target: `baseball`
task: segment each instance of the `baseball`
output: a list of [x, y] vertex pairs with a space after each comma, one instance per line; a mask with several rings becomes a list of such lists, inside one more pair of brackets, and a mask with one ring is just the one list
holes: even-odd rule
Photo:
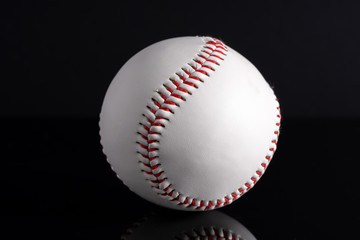
[[280, 123], [279, 103], [272, 89], [259, 72], [248, 60], [218, 39], [210, 37], [179, 37], [158, 42], [144, 49], [127, 61], [114, 78], [107, 91], [100, 115], [100, 135], [104, 153], [114, 172], [131, 190], [143, 198], [156, 204], [173, 209], [197, 211], [210, 210], [228, 205], [251, 189], [264, 173], [277, 147]]

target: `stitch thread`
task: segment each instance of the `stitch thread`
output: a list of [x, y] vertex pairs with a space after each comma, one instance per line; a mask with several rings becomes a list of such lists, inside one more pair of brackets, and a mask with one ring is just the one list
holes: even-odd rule
[[[195, 199], [178, 192], [171, 188], [171, 184], [167, 182], [167, 178], [164, 171], [159, 171], [157, 167], [161, 166], [158, 155], [156, 155], [157, 147], [150, 147], [160, 141], [156, 140], [162, 135], [158, 128], [165, 128], [165, 125], [160, 121], [170, 121], [166, 116], [169, 114], [174, 114], [174, 109], [171, 109], [172, 106], [180, 107], [180, 102], [186, 101], [187, 94], [191, 95], [190, 88], [196, 88], [194, 81], [205, 82], [198, 76], [194, 76], [199, 73], [209, 78], [211, 71], [216, 71], [216, 67], [220, 65], [219, 60], [223, 61], [222, 57], [213, 57], [217, 53], [226, 56], [226, 46], [220, 41], [216, 39], [211, 39], [202, 47], [213, 51], [204, 54], [209, 56], [204, 56], [200, 54], [192, 60], [193, 62], [187, 64], [191, 69], [182, 68], [182, 72], [178, 72], [171, 78], [167, 84], [163, 84], [164, 88], [156, 90], [157, 94], [150, 100], [152, 100], [146, 107], [149, 111], [145, 112], [143, 121], [139, 123], [140, 127], [138, 132], [137, 151], [140, 167], [146, 178], [158, 195], [178, 204], [177, 205], [198, 210], [205, 210], [212, 209], [224, 206], [232, 202], [237, 199], [250, 189], [262, 175], [272, 157], [277, 145], [281, 118], [280, 109], [278, 105], [276, 108], [278, 113], [273, 138], [271, 142], [268, 154], [264, 157], [264, 161], [260, 165], [261, 167], [255, 172], [253, 177], [241, 187], [220, 199], [212, 200], [201, 200]], [[117, 177], [122, 181], [121, 178], [115, 170], [104, 151], [103, 145], [101, 145], [107, 161]], [[191, 83], [187, 85], [184, 81]], [[150, 129], [155, 127], [154, 131]]]
[[207, 200], [195, 199], [178, 192], [173, 188], [166, 175], [159, 167], [161, 165], [158, 154], [159, 146], [159, 138], [163, 129], [165, 128], [171, 114], [175, 114], [176, 109], [185, 101], [188, 95], [192, 95], [192, 91], [197, 89], [202, 82], [211, 75], [226, 57], [227, 47], [220, 40], [213, 38], [209, 38], [198, 55], [189, 63], [178, 72], [168, 79], [156, 93], [146, 107], [147, 111], [143, 114], [143, 118], [139, 125], [137, 144], [137, 153], [141, 171], [143, 172], [147, 180], [158, 195], [181, 206], [198, 210], [205, 210], [217, 208], [231, 203], [250, 189], [262, 175], [272, 157], [276, 147], [279, 131], [281, 117], [279, 107], [277, 107], [278, 112], [277, 116], [278, 120], [275, 125], [274, 137], [271, 142], [268, 153], [262, 163], [260, 168], [256, 171], [249, 181], [235, 191], [227, 195], [220, 199], [212, 200]]

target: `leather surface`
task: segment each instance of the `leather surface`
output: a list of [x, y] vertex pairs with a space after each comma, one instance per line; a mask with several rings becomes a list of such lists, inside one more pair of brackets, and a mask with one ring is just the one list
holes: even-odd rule
[[[278, 104], [272, 90], [255, 67], [230, 47], [227, 55], [218, 67], [204, 82], [198, 84], [199, 88], [193, 90], [191, 95], [168, 117], [170, 121], [164, 123], [158, 151], [161, 168], [166, 174], [168, 183], [179, 192], [192, 198], [211, 201], [228, 196], [246, 183], [253, 185], [252, 177], [259, 177], [254, 173], [259, 170], [263, 172], [262, 164], [271, 147], [276, 147], [271, 143], [274, 135]], [[160, 197], [146, 180], [137, 158], [137, 144], [139, 123], [142, 119], [142, 114], [148, 110], [146, 106], [154, 95], [154, 91], [159, 88], [175, 73], [185, 66], [197, 55], [204, 44], [203, 38], [197, 37], [183, 37], [162, 41], [144, 49], [129, 60], [121, 69], [112, 82], [105, 97], [100, 118], [101, 142], [112, 168], [129, 188], [142, 197], [157, 204], [173, 208], [180, 208], [174, 203]]]
[[186, 195], [196, 199], [213, 200], [220, 199], [230, 194], [248, 182], [252, 184], [251, 178], [260, 166], [269, 150], [276, 126], [277, 104], [272, 90], [254, 66], [230, 47], [225, 59], [214, 73], [202, 84], [198, 84], [199, 88], [181, 105], [171, 117], [162, 134], [159, 153], [163, 169], [166, 173], [169, 182], [173, 183], [172, 187]]
[[173, 205], [162, 199], [157, 195], [146, 181], [140, 169], [136, 153], [136, 144], [138, 127], [143, 113], [145, 112], [147, 103], [151, 98], [155, 90], [159, 87], [168, 79], [170, 75], [179, 70], [186, 62], [190, 61], [201, 48], [204, 43], [201, 38], [192, 37], [179, 38], [161, 41], [144, 49], [131, 58], [120, 70], [111, 83], [106, 94], [102, 107], [100, 118], [100, 128], [101, 142], [104, 151], [112, 168], [118, 175], [123, 182], [133, 191], [142, 197], [155, 203], [160, 201], [169, 206]]

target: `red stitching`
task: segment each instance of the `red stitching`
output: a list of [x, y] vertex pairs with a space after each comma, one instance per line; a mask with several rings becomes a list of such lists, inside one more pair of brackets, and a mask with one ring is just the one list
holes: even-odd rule
[[173, 96], [180, 99], [182, 98], [180, 95], [173, 93], [169, 96]]
[[165, 103], [164, 104], [176, 105], [177, 104], [171, 101], [167, 100], [163, 102]]
[[156, 111], [150, 107], [148, 105], [148, 108], [154, 115]]
[[[204, 56], [200, 54], [198, 56], [204, 59], [205, 59], [205, 61], [213, 63], [217, 65], [221, 65], [216, 61], [208, 58], [216, 55], [212, 55], [208, 57]], [[223, 60], [222, 58], [221, 60]]]
[[189, 78], [202, 82], [204, 80], [202, 80], [198, 77], [190, 75]]
[[[147, 151], [148, 155], [141, 153], [138, 154], [143, 158], [140, 161], [144, 167], [150, 170], [141, 170], [147, 175], [151, 176], [156, 179], [148, 179], [153, 185], [155, 189], [160, 190], [159, 195], [166, 197], [171, 201], [177, 202], [177, 205], [200, 210], [206, 210], [220, 207], [229, 204], [238, 198], [250, 189], [262, 175], [273, 155], [277, 142], [279, 131], [277, 130], [274, 131], [274, 139], [270, 142], [274, 145], [269, 148], [269, 154], [265, 156], [265, 162], [261, 163], [261, 168], [259, 168], [244, 186], [237, 189], [237, 191], [231, 193], [223, 198], [212, 201], [199, 200], [198, 202], [194, 199], [184, 195], [171, 188], [171, 183], [160, 188], [160, 184], [165, 182], [166, 177], [159, 167], [161, 165], [158, 161], [156, 164], [149, 164], [158, 157], [155, 153], [159, 149], [151, 144], [157, 144], [158, 140], [149, 140], [148, 136], [152, 134], [162, 135], [156, 128], [152, 132], [149, 126], [141, 124], [148, 135], [137, 132], [146, 143], [136, 142], [141, 148]], [[147, 117], [144, 115], [151, 126], [160, 127], [166, 127], [159, 121], [169, 120], [155, 114], [159, 111], [175, 113], [169, 106], [180, 106], [175, 102], [168, 99], [172, 97], [186, 101], [180, 92], [191, 95], [192, 93], [183, 87], [181, 87], [186, 85], [195, 88], [199, 87], [191, 81], [203, 82], [204, 80], [193, 73], [200, 73], [206, 76], [209, 76], [205, 69], [216, 71], [211, 66], [211, 64], [221, 65], [218, 61], [213, 60], [214, 57], [222, 61], [225, 59], [215, 54], [216, 53], [226, 56], [223, 51], [227, 52], [227, 47], [220, 41], [216, 39], [207, 41], [198, 55], [199, 59], [193, 59], [193, 61], [202, 67], [198, 68], [189, 64], [194, 71], [192, 74], [188, 69], [182, 68], [183, 73], [188, 76], [176, 73], [180, 81], [170, 78], [168, 79], [174, 84], [175, 89], [163, 84], [164, 89], [156, 91], [163, 100], [162, 103], [153, 98], [152, 100], [157, 109], [147, 106], [153, 116]], [[274, 124], [279, 129], [281, 117], [279, 107], [277, 107], [278, 112], [276, 116], [279, 121]], [[166, 91], [170, 93], [168, 98], [162, 91]], [[145, 158], [149, 163], [143, 162]], [[208, 56], [201, 55], [203, 53], [207, 54]], [[151, 119], [155, 119], [153, 122]]]
[[189, 93], [187, 90], [181, 87], [179, 87], [175, 90], [183, 91], [181, 92]]
[[175, 86], [178, 87], [179, 85], [179, 84], [176, 80], [170, 79]]
[[167, 90], [170, 92], [172, 92], [174, 90], [169, 87], [165, 85], [164, 86], [166, 89]]
[[197, 87], [194, 83], [186, 81], [184, 81], [183, 84], [186, 84], [193, 87], [197, 88]]
[[218, 58], [222, 60], [225, 60], [219, 56], [215, 55], [211, 55], [208, 57], [214, 57]]
[[182, 80], [184, 81], [186, 79], [183, 75], [177, 74], [181, 79]]
[[190, 72], [185, 69], [182, 68], [182, 69], [187, 75], [191, 75]]
[[159, 109], [166, 111], [170, 111], [170, 109], [165, 107], [160, 107]]
[[197, 69], [196, 67], [192, 66], [192, 67], [195, 71], [203, 74], [208, 76], [209, 75], [205, 72], [207, 71]]
[[[211, 53], [207, 52], [209, 51], [203, 50], [201, 51], [204, 52], [209, 55], [211, 55]], [[214, 51], [211, 49], [210, 47], [211, 51]]]
[[220, 51], [216, 49], [213, 51], [221, 54], [225, 56], [227, 55], [221, 51]]

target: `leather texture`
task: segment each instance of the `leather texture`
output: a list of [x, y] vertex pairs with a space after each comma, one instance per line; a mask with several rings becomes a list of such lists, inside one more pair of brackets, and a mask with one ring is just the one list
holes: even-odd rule
[[[272, 89], [253, 65], [241, 55], [227, 46], [226, 56], [219, 60], [220, 65], [210, 64], [216, 71], [207, 71], [207, 75], [196, 73], [203, 81], [195, 83], [197, 88], [185, 85], [190, 94], [183, 94], [186, 101], [168, 95], [167, 100], [171, 99], [176, 105], [167, 104], [169, 111], [158, 111], [154, 114], [149, 112], [150, 108], [156, 108], [154, 100], [161, 102], [158, 92], [171, 83], [169, 79], [177, 77], [177, 81], [181, 81], [176, 74], [183, 68], [191, 70], [189, 66], [212, 38], [204, 37], [181, 37], [158, 42], [144, 49], [130, 59], [120, 70], [112, 82], [106, 94], [100, 117], [100, 134], [104, 152], [113, 169], [121, 180], [133, 191], [142, 197], [156, 204], [171, 208], [186, 210], [204, 210], [222, 206], [232, 202], [253, 186], [263, 173], [276, 148], [280, 117], [278, 103]], [[140, 136], [149, 119], [151, 114], [155, 117], [165, 117], [166, 119], [157, 120], [158, 125], [148, 125], [150, 130], [143, 134], [147, 134], [146, 140]], [[157, 169], [150, 170], [141, 162], [141, 155], [158, 157], [148, 164]], [[157, 174], [164, 179], [160, 184], [151, 184], [150, 180]], [[190, 208], [188, 204], [180, 204], [186, 200], [196, 205]], [[162, 134], [148, 134], [149, 131], [154, 131]], [[143, 173], [151, 170], [153, 175]], [[147, 149], [142, 148], [146, 145]]]

